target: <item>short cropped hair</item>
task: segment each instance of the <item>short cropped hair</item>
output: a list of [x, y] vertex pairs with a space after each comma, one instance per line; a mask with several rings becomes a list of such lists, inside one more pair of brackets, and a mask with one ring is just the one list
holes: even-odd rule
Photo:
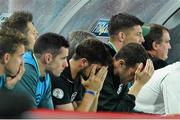
[[77, 60], [81, 58], [86, 58], [90, 64], [100, 64], [106, 66], [110, 65], [112, 61], [112, 58], [109, 52], [105, 46], [102, 42], [96, 39], [88, 39], [86, 40], [81, 42], [77, 47], [74, 56], [73, 54], [73, 59]]
[[130, 15], [126, 13], [118, 13], [120, 14], [113, 15], [110, 20], [108, 26], [108, 31], [110, 36], [112, 36], [116, 35], [121, 31], [123, 31], [133, 27], [133, 26], [138, 25], [142, 26], [144, 23], [138, 18], [132, 15]]
[[68, 48], [69, 46], [69, 44], [67, 40], [62, 36], [55, 33], [46, 33], [42, 35], [37, 39], [36, 43], [35, 41], [34, 49], [34, 53], [40, 55], [40, 56], [45, 52], [50, 52], [52, 55], [57, 56], [55, 55], [59, 54], [59, 49], [62, 47]]
[[115, 60], [123, 59], [125, 62], [126, 66], [131, 67], [135, 66], [137, 63], [141, 63], [145, 64], [147, 59], [148, 59], [148, 54], [146, 50], [145, 50], [143, 46], [137, 43], [130, 43], [126, 45], [122, 47], [122, 48], [115, 56]]

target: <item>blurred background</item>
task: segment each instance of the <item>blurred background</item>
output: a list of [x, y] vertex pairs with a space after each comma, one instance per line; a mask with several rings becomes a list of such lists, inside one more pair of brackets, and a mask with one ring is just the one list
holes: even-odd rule
[[169, 57], [167, 61], [169, 63], [175, 62], [175, 61], [179, 60], [180, 56], [180, 7], [180, 0], [0, 0], [0, 18], [2, 22], [5, 16], [9, 16], [12, 12], [22, 10], [30, 11], [34, 17], [34, 23], [38, 30], [40, 35], [46, 32], [54, 32], [65, 36], [66, 37], [68, 33], [77, 30], [84, 30], [92, 32], [96, 34], [98, 38], [104, 42], [107, 42], [108, 38], [107, 27], [108, 21], [112, 15], [116, 14], [120, 12], [126, 12], [136, 16], [146, 23], [156, 23], [167, 26], [171, 31], [171, 41], [172, 49], [170, 50]]

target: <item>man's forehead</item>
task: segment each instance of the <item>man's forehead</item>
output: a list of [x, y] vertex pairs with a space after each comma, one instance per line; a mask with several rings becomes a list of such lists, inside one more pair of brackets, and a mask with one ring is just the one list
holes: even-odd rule
[[59, 50], [59, 52], [64, 52], [64, 53], [69, 51], [69, 49], [64, 47], [61, 47]]
[[134, 30], [141, 32], [142, 32], [142, 29], [140, 25], [136, 25], [132, 28], [134, 28]]
[[142, 29], [140, 25], [135, 25], [135, 26], [128, 28], [127, 31], [129, 33], [142, 33]]
[[63, 56], [67, 56], [65, 55], [69, 53], [69, 49], [64, 47], [61, 47], [59, 50], [59, 51], [58, 55]]

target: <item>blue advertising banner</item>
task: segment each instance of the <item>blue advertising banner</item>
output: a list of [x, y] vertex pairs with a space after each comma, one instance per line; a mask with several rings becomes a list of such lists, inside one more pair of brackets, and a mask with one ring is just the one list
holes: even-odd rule
[[0, 25], [1, 27], [1, 23], [4, 22], [5, 19], [11, 15], [11, 13], [0, 13]]
[[109, 19], [99, 19], [92, 28], [91, 31], [93, 33], [97, 36], [100, 37], [109, 37], [108, 32], [108, 25]]

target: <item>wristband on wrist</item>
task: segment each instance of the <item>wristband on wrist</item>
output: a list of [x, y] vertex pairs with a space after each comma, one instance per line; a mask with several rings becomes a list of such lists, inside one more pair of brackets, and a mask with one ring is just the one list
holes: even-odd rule
[[86, 90], [85, 93], [92, 94], [90, 95], [96, 96], [96, 92], [91, 90]]

